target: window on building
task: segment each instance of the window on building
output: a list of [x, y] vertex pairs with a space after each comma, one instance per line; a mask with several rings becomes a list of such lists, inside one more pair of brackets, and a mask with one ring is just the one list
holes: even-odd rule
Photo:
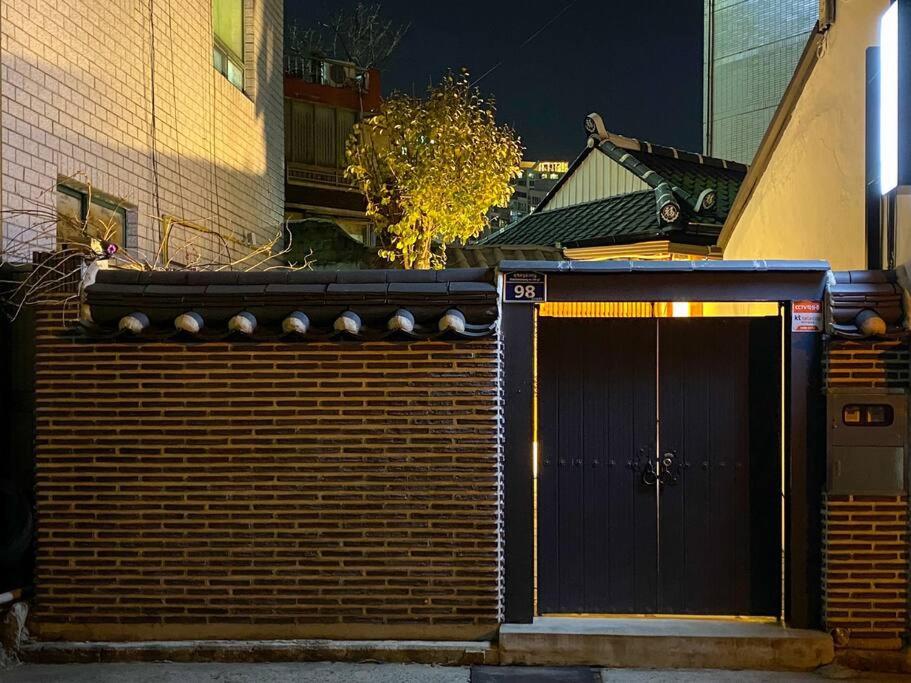
[[345, 149], [347, 140], [352, 131], [357, 119], [356, 111], [309, 103], [291, 98], [285, 98], [285, 127], [286, 159], [291, 163], [338, 169], [343, 169], [347, 164]]
[[124, 248], [128, 230], [127, 212], [124, 206], [92, 193], [91, 198], [88, 192], [60, 184], [57, 196], [57, 210], [61, 218], [58, 222], [57, 231], [58, 247], [75, 244], [90, 244], [93, 238], [113, 243]]
[[212, 0], [213, 46], [213, 63], [216, 69], [221, 73], [236, 87], [243, 90], [244, 82], [244, 0]]

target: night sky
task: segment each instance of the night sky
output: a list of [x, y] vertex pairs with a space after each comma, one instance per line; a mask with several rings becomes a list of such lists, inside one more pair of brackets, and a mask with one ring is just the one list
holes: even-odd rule
[[[467, 68], [474, 79], [502, 59], [503, 64], [479, 83], [482, 93], [496, 97], [499, 121], [511, 123], [522, 139], [527, 159], [573, 159], [585, 145], [583, 118], [593, 110], [601, 114], [609, 131], [694, 151], [701, 151], [703, 0], [579, 0], [521, 51], [517, 47], [572, 0], [466, 0], [444, 3], [433, 0], [384, 0], [383, 13], [391, 19], [412, 24], [397, 52], [383, 70], [383, 91], [400, 90], [422, 92], [430, 80], [436, 82], [447, 69]], [[286, 20], [297, 19], [304, 27], [326, 18], [354, 0], [285, 0]]]

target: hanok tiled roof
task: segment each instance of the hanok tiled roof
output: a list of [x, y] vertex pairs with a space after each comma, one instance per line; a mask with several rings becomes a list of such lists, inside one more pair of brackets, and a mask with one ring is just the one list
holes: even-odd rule
[[220, 272], [146, 272], [119, 270], [98, 271], [94, 280], [86, 282], [82, 292], [83, 326], [90, 336], [129, 338], [195, 338], [207, 341], [230, 338], [307, 340], [318, 341], [341, 339], [410, 341], [415, 339], [468, 338], [490, 335], [495, 331], [497, 316], [497, 292], [493, 270], [479, 268], [411, 271], [399, 270]]
[[[645, 241], [669, 237], [693, 243], [714, 244], [747, 170], [745, 165], [607, 133], [591, 137], [591, 143], [533, 213], [482, 240], [481, 245], [509, 244], [514, 245], [569, 245]], [[547, 210], [547, 204], [588, 155], [594, 153], [603, 153], [653, 188], [558, 209]], [[670, 220], [660, 210], [667, 202], [675, 204], [679, 214]], [[714, 191], [714, 206], [699, 205], [705, 191]]]
[[552, 210], [532, 213], [480, 242], [484, 246], [497, 244], [562, 246], [584, 240], [607, 237], [637, 236], [659, 238], [660, 232], [655, 213], [655, 193], [651, 189]]
[[735, 162], [724, 162], [708, 157], [701, 157], [701, 162], [691, 159], [700, 155], [678, 152], [681, 156], [675, 158], [664, 154], [641, 152], [637, 155], [648, 167], [672, 185], [680, 187], [692, 195], [697, 196], [703, 189], [710, 188], [716, 190], [717, 202], [714, 213], [699, 215], [698, 222], [722, 226], [746, 173], [747, 167]]
[[473, 244], [464, 246], [448, 246], [446, 250], [446, 267], [461, 268], [488, 268], [495, 267], [504, 260], [520, 260], [555, 261], [563, 259], [562, 250], [554, 247], [544, 247], [516, 245], [500, 245], [486, 246]]
[[905, 334], [902, 288], [897, 282], [894, 272], [886, 271], [846, 271], [833, 273], [826, 290], [827, 320], [827, 330], [832, 336], [853, 339], [860, 339], [870, 337], [897, 337]]

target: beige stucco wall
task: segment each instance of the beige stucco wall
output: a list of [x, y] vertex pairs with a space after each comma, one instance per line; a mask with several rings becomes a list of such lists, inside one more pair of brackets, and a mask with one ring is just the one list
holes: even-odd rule
[[[126, 239], [129, 251], [148, 257], [157, 251], [160, 227], [155, 215], [178, 216], [221, 231], [237, 254], [246, 249], [238, 242], [251, 231], [260, 243], [279, 230], [283, 208], [282, 0], [246, 0], [246, 90], [242, 93], [212, 67], [211, 0], [1, 0], [0, 5], [0, 126], [2, 130], [2, 207], [7, 213], [3, 228], [7, 240], [30, 220], [13, 212], [54, 203], [54, 187], [60, 177], [73, 176], [130, 206], [137, 229]], [[225, 246], [213, 237], [193, 238], [202, 255], [225, 252]], [[171, 248], [173, 258], [181, 258], [179, 244], [184, 237], [178, 234]]]
[[865, 268], [864, 220], [865, 54], [866, 47], [878, 44], [878, 19], [888, 5], [888, 0], [838, 0], [836, 22], [829, 31], [821, 54], [769, 164], [756, 187], [724, 250], [724, 259], [784, 258], [789, 259], [827, 259], [834, 269]]

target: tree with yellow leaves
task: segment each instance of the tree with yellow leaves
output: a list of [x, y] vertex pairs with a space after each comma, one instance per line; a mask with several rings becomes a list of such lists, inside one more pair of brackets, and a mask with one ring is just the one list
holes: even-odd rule
[[458, 241], [464, 242], [480, 233], [487, 223], [486, 213], [493, 206], [507, 206], [512, 192], [511, 182], [520, 172], [521, 148], [518, 138], [510, 127], [496, 124], [494, 103], [483, 98], [464, 73], [448, 74], [438, 86], [429, 88], [425, 99], [398, 93], [385, 100], [377, 113], [358, 124], [348, 142], [348, 176], [367, 197], [367, 215], [373, 220], [382, 245], [381, 255], [391, 261], [399, 261], [405, 269], [424, 269], [443, 265], [442, 255], [446, 245]]

